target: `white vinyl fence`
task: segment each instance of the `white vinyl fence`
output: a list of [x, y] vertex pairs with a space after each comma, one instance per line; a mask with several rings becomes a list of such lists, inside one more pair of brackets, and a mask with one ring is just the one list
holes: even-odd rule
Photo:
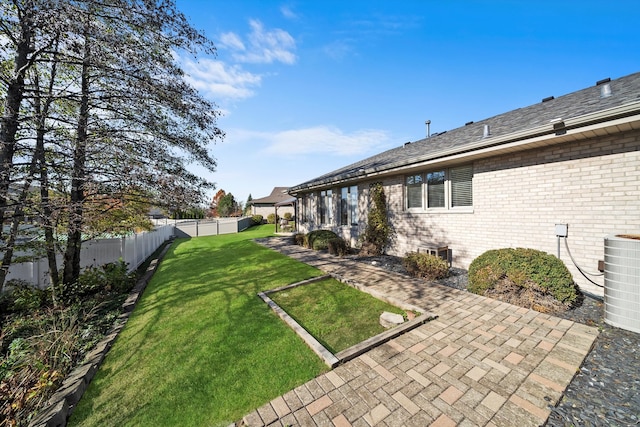
[[253, 223], [252, 217], [242, 217], [240, 218], [221, 218], [206, 220], [180, 220], [175, 223], [176, 228], [175, 233], [176, 237], [194, 237], [238, 233], [250, 227]]
[[[159, 221], [156, 221], [156, 229], [149, 232], [138, 233], [127, 237], [95, 240], [83, 242], [81, 252], [81, 268], [93, 266], [100, 266], [108, 263], [117, 262], [121, 259], [128, 264], [129, 271], [135, 270], [164, 242], [173, 236], [180, 237], [193, 237], [237, 233], [250, 227], [253, 222], [251, 217], [243, 217], [241, 218], [222, 218], [211, 220], [173, 220], [161, 221], [166, 225], [159, 225]], [[27, 262], [11, 265], [6, 280], [18, 279], [26, 281], [42, 288], [47, 287], [50, 283], [48, 275], [48, 265], [46, 257], [32, 262]], [[62, 266], [62, 256], [58, 256], [58, 267]]]
[[[83, 243], [81, 251], [81, 268], [92, 266], [100, 266], [108, 263], [117, 262], [121, 259], [128, 264], [129, 271], [133, 271], [138, 267], [164, 242], [174, 235], [174, 224], [158, 227], [153, 231], [134, 234], [128, 237], [92, 240]], [[44, 288], [49, 285], [48, 264], [45, 257], [35, 261], [16, 264], [12, 264], [9, 269], [7, 280], [18, 279], [26, 281]], [[58, 266], [62, 266], [62, 257], [58, 256]]]

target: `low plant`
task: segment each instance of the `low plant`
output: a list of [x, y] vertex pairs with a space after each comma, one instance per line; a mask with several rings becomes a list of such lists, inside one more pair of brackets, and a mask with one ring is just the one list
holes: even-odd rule
[[411, 252], [406, 254], [402, 261], [403, 265], [409, 274], [415, 277], [424, 278], [428, 280], [435, 280], [447, 277], [449, 272], [449, 269], [446, 261], [439, 257], [428, 253]]
[[2, 319], [2, 332], [0, 336], [0, 403], [0, 418], [6, 420], [9, 425], [26, 426], [30, 418], [34, 416], [60, 385], [68, 373], [101, 338], [109, 329], [121, 311], [120, 306], [124, 297], [116, 297], [107, 303], [87, 300], [62, 308], [47, 307], [31, 311], [27, 314], [20, 313]]
[[294, 243], [299, 246], [305, 246], [305, 234], [303, 233], [295, 233], [293, 237]]
[[121, 260], [119, 262], [113, 263], [109, 263], [99, 267], [89, 267], [82, 271], [77, 282], [68, 284], [62, 284], [60, 294], [67, 305], [78, 301], [89, 295], [108, 293], [113, 291], [118, 292], [126, 292], [130, 290], [135, 283], [135, 273], [127, 273], [127, 264]]
[[275, 224], [277, 220], [277, 218], [275, 214], [274, 213], [267, 215], [267, 223], [270, 224]]
[[5, 313], [28, 312], [38, 309], [50, 303], [51, 294], [50, 289], [41, 289], [26, 281], [14, 279], [7, 282], [6, 287], [7, 291], [2, 293], [0, 297], [0, 311]]
[[292, 213], [288, 212], [287, 212], [283, 214], [283, 218], [288, 221], [291, 221], [293, 217]]
[[253, 214], [252, 219], [254, 225], [259, 225], [263, 223], [263, 216], [261, 215], [254, 215]]
[[473, 260], [469, 268], [469, 281], [468, 290], [478, 294], [484, 294], [494, 288], [500, 283], [526, 289], [531, 289], [543, 294], [549, 294], [558, 301], [566, 305], [571, 305], [578, 300], [579, 292], [568, 269], [561, 260], [550, 254], [538, 250], [525, 248], [506, 248], [488, 251]]
[[315, 230], [308, 233], [307, 238], [306, 246], [312, 249], [317, 250], [328, 250], [328, 240], [339, 238], [333, 231], [327, 230]]
[[342, 238], [338, 237], [336, 238], [332, 238], [327, 241], [327, 247], [330, 254], [339, 256], [343, 256], [348, 254], [349, 248], [346, 241]]

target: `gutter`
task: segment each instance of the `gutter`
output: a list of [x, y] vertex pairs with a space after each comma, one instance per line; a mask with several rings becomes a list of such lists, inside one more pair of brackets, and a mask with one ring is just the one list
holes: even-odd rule
[[[640, 121], [640, 101], [619, 106], [586, 114], [578, 117], [564, 119], [560, 117], [551, 121], [547, 124], [524, 130], [500, 136], [491, 136], [478, 141], [438, 152], [413, 160], [388, 164], [380, 168], [362, 169], [360, 173], [347, 174], [338, 179], [317, 180], [310, 184], [291, 187], [287, 192], [295, 196], [298, 192], [323, 188], [330, 184], [338, 184], [353, 181], [359, 178], [372, 177], [391, 174], [408, 167], [417, 167], [442, 161], [465, 158], [472, 154], [487, 153], [510, 147], [519, 151], [526, 149], [529, 144], [549, 139], [554, 139], [559, 136], [571, 135], [579, 132], [568, 132], [578, 129], [582, 132], [603, 128], [602, 124], [617, 125], [636, 121]], [[565, 125], [558, 128], [554, 128], [554, 123], [562, 123]]]

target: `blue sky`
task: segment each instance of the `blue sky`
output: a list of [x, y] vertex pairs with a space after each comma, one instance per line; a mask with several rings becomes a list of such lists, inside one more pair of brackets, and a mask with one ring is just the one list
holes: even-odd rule
[[548, 96], [558, 96], [587, 87], [608, 76], [612, 79], [640, 71], [640, 1], [621, 1], [443, 1], [359, 1], [177, 0], [178, 8], [217, 45], [217, 56], [181, 59], [191, 82], [224, 113], [218, 124], [227, 136], [211, 148], [219, 164], [214, 174], [195, 169], [239, 201], [267, 196], [275, 186], [292, 186], [380, 152], [426, 136], [425, 120], [431, 120], [431, 132], [441, 132], [535, 103]]

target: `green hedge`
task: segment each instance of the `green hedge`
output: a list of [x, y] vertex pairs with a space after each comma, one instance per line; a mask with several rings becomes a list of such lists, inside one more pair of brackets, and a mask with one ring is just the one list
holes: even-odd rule
[[579, 295], [571, 274], [561, 260], [545, 252], [526, 248], [508, 248], [487, 251], [475, 259], [469, 267], [469, 281], [468, 290], [477, 294], [484, 294], [487, 290], [492, 288], [501, 280], [507, 279], [512, 283], [521, 287], [528, 287], [534, 284], [543, 289], [560, 302], [569, 305], [575, 302]]
[[409, 252], [402, 261], [403, 265], [409, 274], [415, 277], [424, 278], [428, 280], [437, 280], [448, 276], [449, 269], [446, 261], [437, 256], [426, 253]]
[[344, 239], [339, 237], [328, 239], [327, 243], [328, 249], [330, 254], [340, 256], [348, 255], [349, 247]]
[[307, 246], [312, 249], [317, 250], [328, 250], [328, 240], [339, 238], [335, 233], [329, 230], [314, 230], [307, 234]]

